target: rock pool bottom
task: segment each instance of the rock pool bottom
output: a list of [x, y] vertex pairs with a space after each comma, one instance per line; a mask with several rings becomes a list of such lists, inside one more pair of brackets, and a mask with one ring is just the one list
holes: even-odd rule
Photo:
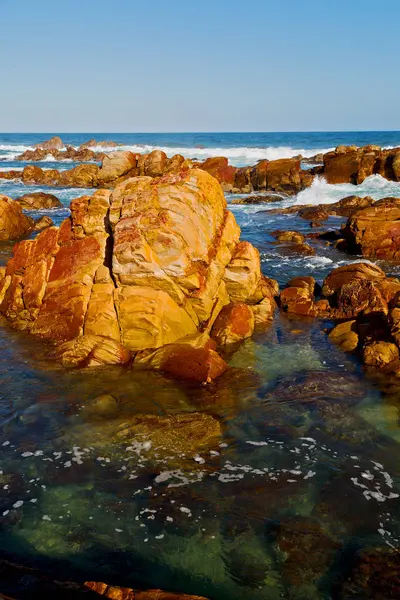
[[[295, 598], [330, 598], [349, 574], [355, 553], [362, 548], [397, 548], [400, 544], [399, 486], [400, 482], [398, 409], [400, 390], [386, 381], [385, 393], [361, 372], [359, 362], [331, 346], [323, 330], [328, 324], [315, 321], [293, 320], [279, 315], [269, 329], [243, 344], [229, 360], [234, 369], [211, 386], [201, 388], [180, 383], [149, 372], [131, 372], [120, 369], [72, 372], [58, 370], [45, 358], [49, 349], [2, 324], [0, 331], [0, 416], [2, 425], [0, 437], [0, 544], [3, 556], [39, 568], [56, 579], [92, 579], [132, 587], [154, 587], [201, 595], [216, 600]], [[163, 416], [198, 411], [211, 415], [220, 421], [222, 434], [212, 447], [184, 455], [153, 446], [142, 437], [122, 438], [119, 433], [141, 413]]]

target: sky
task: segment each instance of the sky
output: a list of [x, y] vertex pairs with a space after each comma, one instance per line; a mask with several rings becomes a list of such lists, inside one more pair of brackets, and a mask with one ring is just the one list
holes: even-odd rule
[[400, 129], [400, 79], [399, 75], [400, 39], [400, 0], [391, 0], [381, 3], [369, 0], [154, 0], [0, 0], [0, 132], [155, 132], [208, 131], [315, 131]]

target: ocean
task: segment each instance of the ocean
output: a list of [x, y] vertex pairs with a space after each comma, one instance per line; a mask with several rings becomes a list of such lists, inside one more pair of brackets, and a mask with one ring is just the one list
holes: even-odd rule
[[[381, 383], [365, 375], [360, 359], [333, 346], [325, 335], [330, 323], [313, 319], [295, 319], [278, 313], [270, 327], [244, 342], [236, 352], [226, 356], [235, 374], [202, 389], [155, 373], [130, 371], [114, 367], [91, 372], [56, 369], [49, 359], [49, 347], [0, 322], [0, 557], [38, 567], [55, 579], [94, 579], [132, 587], [151, 587], [202, 595], [214, 600], [271, 600], [286, 599], [329, 600], [341, 578], [346, 577], [357, 550], [371, 547], [398, 548], [400, 543], [399, 391], [383, 392]], [[224, 155], [235, 166], [251, 165], [263, 158], [309, 157], [342, 144], [400, 146], [400, 131], [381, 132], [116, 134], [95, 133], [0, 134], [0, 170], [21, 169], [27, 164], [15, 160], [19, 153], [57, 134], [68, 145], [78, 146], [91, 138], [118, 142], [122, 148], [144, 153], [156, 149], [197, 159]], [[241, 195], [227, 194], [227, 201], [242, 230], [242, 237], [259, 248], [263, 273], [284, 285], [296, 275], [312, 275], [320, 284], [332, 268], [360, 260], [319, 242], [314, 256], [296, 255], [277, 245], [271, 233], [277, 229], [309, 231], [309, 223], [295, 215], [275, 214], [272, 209], [300, 204], [332, 203], [352, 194], [375, 197], [400, 196], [400, 184], [375, 175], [358, 185], [331, 185], [320, 177], [307, 189], [292, 197], [282, 195], [272, 204], [236, 204]], [[195, 456], [183, 457], [185, 466], [170, 463], [164, 455], [149, 457], [145, 444], [120, 444], [115, 435], [116, 425], [142, 413], [165, 415], [203, 411], [218, 418], [223, 432], [219, 449], [204, 459]], [[70, 200], [92, 190], [25, 186], [19, 180], [0, 181], [0, 193], [15, 198], [29, 191], [47, 191], [59, 196], [64, 208], [34, 212], [49, 215], [57, 225], [68, 216]], [[95, 412], [100, 398], [113, 398], [115, 412], [111, 415]], [[56, 162], [52, 157], [38, 164], [45, 168], [71, 168], [73, 161]], [[337, 229], [345, 219], [331, 216], [320, 229]], [[0, 244], [0, 264], [6, 264], [11, 252], [11, 244]], [[378, 262], [388, 274], [400, 276], [399, 266]]]

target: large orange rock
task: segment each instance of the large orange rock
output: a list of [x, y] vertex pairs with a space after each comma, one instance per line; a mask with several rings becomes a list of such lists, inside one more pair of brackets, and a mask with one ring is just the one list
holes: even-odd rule
[[222, 309], [214, 323], [211, 333], [212, 338], [220, 345], [225, 345], [238, 342], [249, 337], [253, 334], [255, 322], [254, 315], [250, 307], [243, 303], [241, 304], [230, 304]]
[[[102, 189], [71, 201], [71, 216], [57, 228], [52, 227], [30, 240], [17, 245], [0, 282], [0, 311], [17, 327], [62, 345], [57, 356], [65, 366], [94, 366], [100, 364], [120, 364], [129, 362], [132, 352], [137, 365], [160, 369], [176, 376], [207, 382], [222, 374], [227, 366], [209, 342], [208, 335], [223, 307], [232, 303], [241, 303], [240, 312], [247, 315], [248, 328], [244, 334], [232, 318], [229, 334], [239, 340], [251, 334], [255, 324], [272, 319], [278, 284], [261, 275], [259, 253], [250, 243], [240, 241], [240, 230], [232, 213], [228, 211], [223, 191], [215, 178], [200, 169], [183, 169], [177, 174], [165, 175], [159, 179], [144, 176], [125, 179], [111, 191]], [[200, 332], [206, 338], [206, 342], [192, 341]]]
[[289, 159], [281, 159], [269, 162], [266, 167], [266, 189], [267, 189], [279, 192], [296, 193], [302, 189], [302, 181], [300, 176], [301, 164], [299, 159], [291, 158]]
[[235, 178], [236, 168], [228, 164], [228, 159], [225, 157], [213, 157], [205, 160], [199, 167], [207, 172], [217, 179], [222, 185], [224, 189], [230, 191], [234, 185]]
[[366, 257], [374, 257], [382, 259], [400, 261], [400, 198], [386, 198], [376, 202], [369, 207], [358, 211], [349, 219], [343, 232], [352, 250]]
[[101, 184], [110, 182], [127, 173], [132, 169], [136, 167], [137, 161], [137, 155], [128, 151], [116, 151], [105, 155], [102, 165], [98, 173], [98, 180]]
[[152, 177], [159, 177], [163, 175], [165, 171], [167, 166], [168, 160], [166, 153], [157, 149], [146, 155], [143, 166], [144, 175]]
[[18, 202], [14, 201], [6, 196], [0, 194], [0, 241], [18, 240], [28, 234], [34, 227], [34, 223], [32, 219], [23, 214], [21, 206]]

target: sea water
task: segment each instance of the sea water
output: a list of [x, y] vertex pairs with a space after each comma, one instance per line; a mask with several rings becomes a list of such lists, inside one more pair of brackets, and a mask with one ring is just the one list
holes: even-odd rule
[[[54, 367], [47, 346], [11, 329], [3, 320], [0, 329], [0, 545], [3, 557], [39, 567], [56, 579], [95, 579], [132, 587], [154, 587], [203, 595], [215, 600], [331, 597], [335, 584], [348, 575], [349, 560], [359, 548], [400, 547], [399, 389], [393, 381], [368, 378], [358, 359], [331, 346], [325, 331], [330, 323], [277, 315], [272, 324], [225, 357], [234, 369], [215, 383], [204, 388], [169, 379], [157, 373], [134, 372], [114, 367], [88, 371], [69, 371]], [[328, 184], [321, 178], [295, 197], [283, 197], [269, 205], [234, 204], [235, 196], [226, 196], [246, 239], [259, 248], [264, 273], [285, 285], [293, 275], [313, 275], [320, 283], [331, 269], [357, 259], [314, 240], [315, 256], [291, 254], [270, 235], [275, 229], [307, 230], [308, 223], [295, 215], [274, 214], [271, 209], [299, 204], [331, 203], [351, 194], [379, 197], [400, 195], [400, 184], [373, 175], [360, 186]], [[353, 133], [195, 134], [60, 134], [65, 143], [76, 146], [92, 137], [117, 141], [125, 148], [143, 152], [157, 148], [195, 158], [224, 155], [239, 167], [267, 157], [311, 156], [341, 144], [378, 144], [388, 147], [400, 144], [400, 132], [359, 132]], [[219, 419], [223, 433], [217, 447], [206, 453], [177, 457], [134, 439], [123, 443], [118, 436], [121, 427], [139, 414], [168, 415], [200, 411]], [[50, 191], [59, 197], [65, 208], [45, 211], [58, 225], [68, 214], [69, 201], [89, 190], [23, 186], [20, 181], [0, 181], [0, 192], [14, 198], [28, 191]], [[1, 169], [25, 166], [14, 159], [22, 151], [51, 136], [47, 134], [1, 134], [0, 139]], [[111, 412], [98, 412], [99, 398], [111, 398]], [[11, 253], [11, 243], [0, 246], [0, 260], [4, 265]], [[337, 228], [344, 219], [331, 216], [322, 229]], [[398, 268], [390, 263], [379, 263], [389, 274], [400, 275]], [[69, 169], [74, 163], [61, 162], [49, 166]]]

